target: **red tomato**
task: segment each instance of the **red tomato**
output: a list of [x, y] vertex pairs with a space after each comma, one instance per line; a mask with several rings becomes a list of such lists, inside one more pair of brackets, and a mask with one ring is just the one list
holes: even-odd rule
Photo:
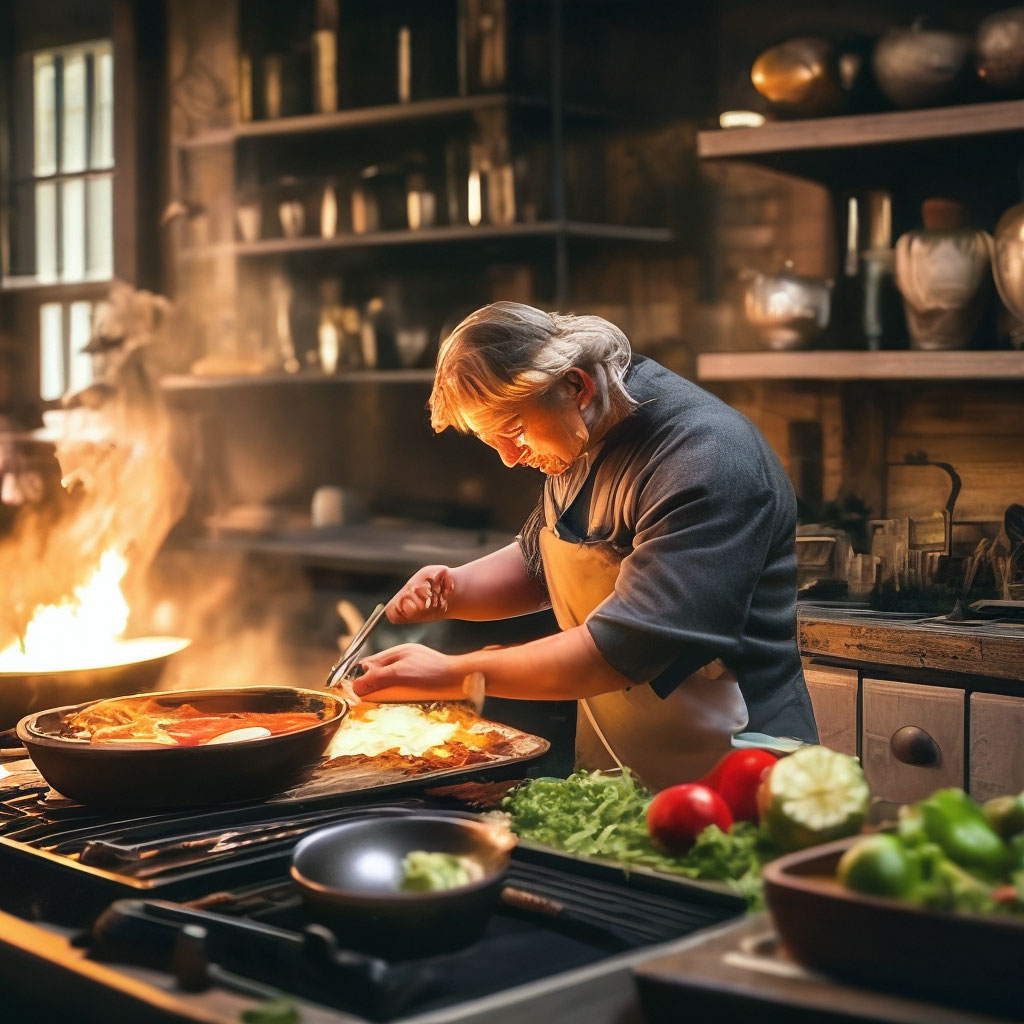
[[733, 819], [728, 806], [721, 796], [709, 787], [699, 783], [686, 783], [667, 788], [656, 795], [649, 806], [647, 816], [648, 831], [656, 845], [670, 852], [682, 852], [689, 848], [706, 826], [715, 825], [725, 832], [732, 825]]
[[[708, 776], [717, 778], [713, 788], [721, 795], [730, 808], [735, 820], [757, 822], [760, 817], [757, 804], [757, 792], [763, 776], [777, 761], [776, 754], [761, 748], [747, 748], [732, 751], [719, 762]], [[712, 785], [705, 779], [705, 784]]]

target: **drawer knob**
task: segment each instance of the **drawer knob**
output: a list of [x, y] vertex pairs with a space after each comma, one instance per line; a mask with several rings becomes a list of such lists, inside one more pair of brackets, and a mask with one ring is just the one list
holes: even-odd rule
[[890, 748], [895, 758], [901, 762], [913, 766], [930, 766], [938, 763], [940, 753], [939, 746], [930, 734], [917, 726], [905, 726], [893, 733], [890, 739]]

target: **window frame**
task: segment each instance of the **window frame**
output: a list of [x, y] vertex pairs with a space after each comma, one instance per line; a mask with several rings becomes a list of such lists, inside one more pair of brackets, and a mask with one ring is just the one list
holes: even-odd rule
[[[163, 253], [159, 237], [158, 212], [166, 195], [166, 158], [165, 5], [162, 0], [109, 0], [105, 31], [97, 32], [94, 27], [47, 38], [42, 42], [17, 38], [10, 8], [0, 14], [0, 175], [7, 179], [13, 166], [11, 152], [17, 128], [14, 113], [15, 70], [19, 55], [110, 38], [112, 44], [115, 108], [113, 123], [112, 275], [109, 279], [72, 282], [41, 283], [33, 280], [11, 281], [0, 277], [0, 329], [20, 340], [22, 346], [18, 387], [28, 397], [34, 395], [41, 409], [60, 404], [41, 400], [40, 310], [46, 302], [104, 301], [114, 280], [158, 291], [162, 290]], [[9, 232], [7, 198], [0, 205], [0, 244], [6, 246]], [[1, 252], [4, 267], [9, 266], [8, 252]], [[34, 143], [30, 132], [26, 143], [31, 148]]]

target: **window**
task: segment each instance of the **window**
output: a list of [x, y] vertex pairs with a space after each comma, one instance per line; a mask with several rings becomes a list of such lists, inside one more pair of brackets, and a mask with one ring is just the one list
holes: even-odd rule
[[[113, 97], [113, 59], [111, 43], [106, 40], [33, 53], [32, 57], [32, 113], [33, 163], [30, 179], [19, 183], [21, 196], [16, 197], [12, 216], [19, 221], [31, 214], [34, 228], [31, 240], [34, 259], [30, 261], [29, 274], [40, 284], [108, 280], [112, 274]], [[17, 200], [32, 193], [29, 209]]]
[[4, 288], [31, 289], [35, 299], [31, 319], [37, 323], [41, 398], [54, 401], [69, 390], [77, 390], [92, 382], [91, 358], [81, 352], [91, 336], [92, 299], [99, 299], [99, 286], [113, 278], [114, 70], [113, 45], [108, 38], [30, 52], [17, 59], [11, 184], [8, 194], [6, 264], [3, 269]]

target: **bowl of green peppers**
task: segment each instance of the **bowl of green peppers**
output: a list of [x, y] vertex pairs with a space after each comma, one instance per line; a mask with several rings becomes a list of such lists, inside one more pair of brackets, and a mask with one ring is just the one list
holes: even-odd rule
[[1024, 1003], [1024, 973], [1018, 968], [1024, 953], [1024, 795], [1000, 797], [980, 805], [961, 789], [949, 788], [900, 809], [897, 822], [881, 830], [786, 855], [764, 866], [765, 900], [783, 944], [798, 963], [838, 978], [924, 999], [989, 1011], [1017, 1014]]

